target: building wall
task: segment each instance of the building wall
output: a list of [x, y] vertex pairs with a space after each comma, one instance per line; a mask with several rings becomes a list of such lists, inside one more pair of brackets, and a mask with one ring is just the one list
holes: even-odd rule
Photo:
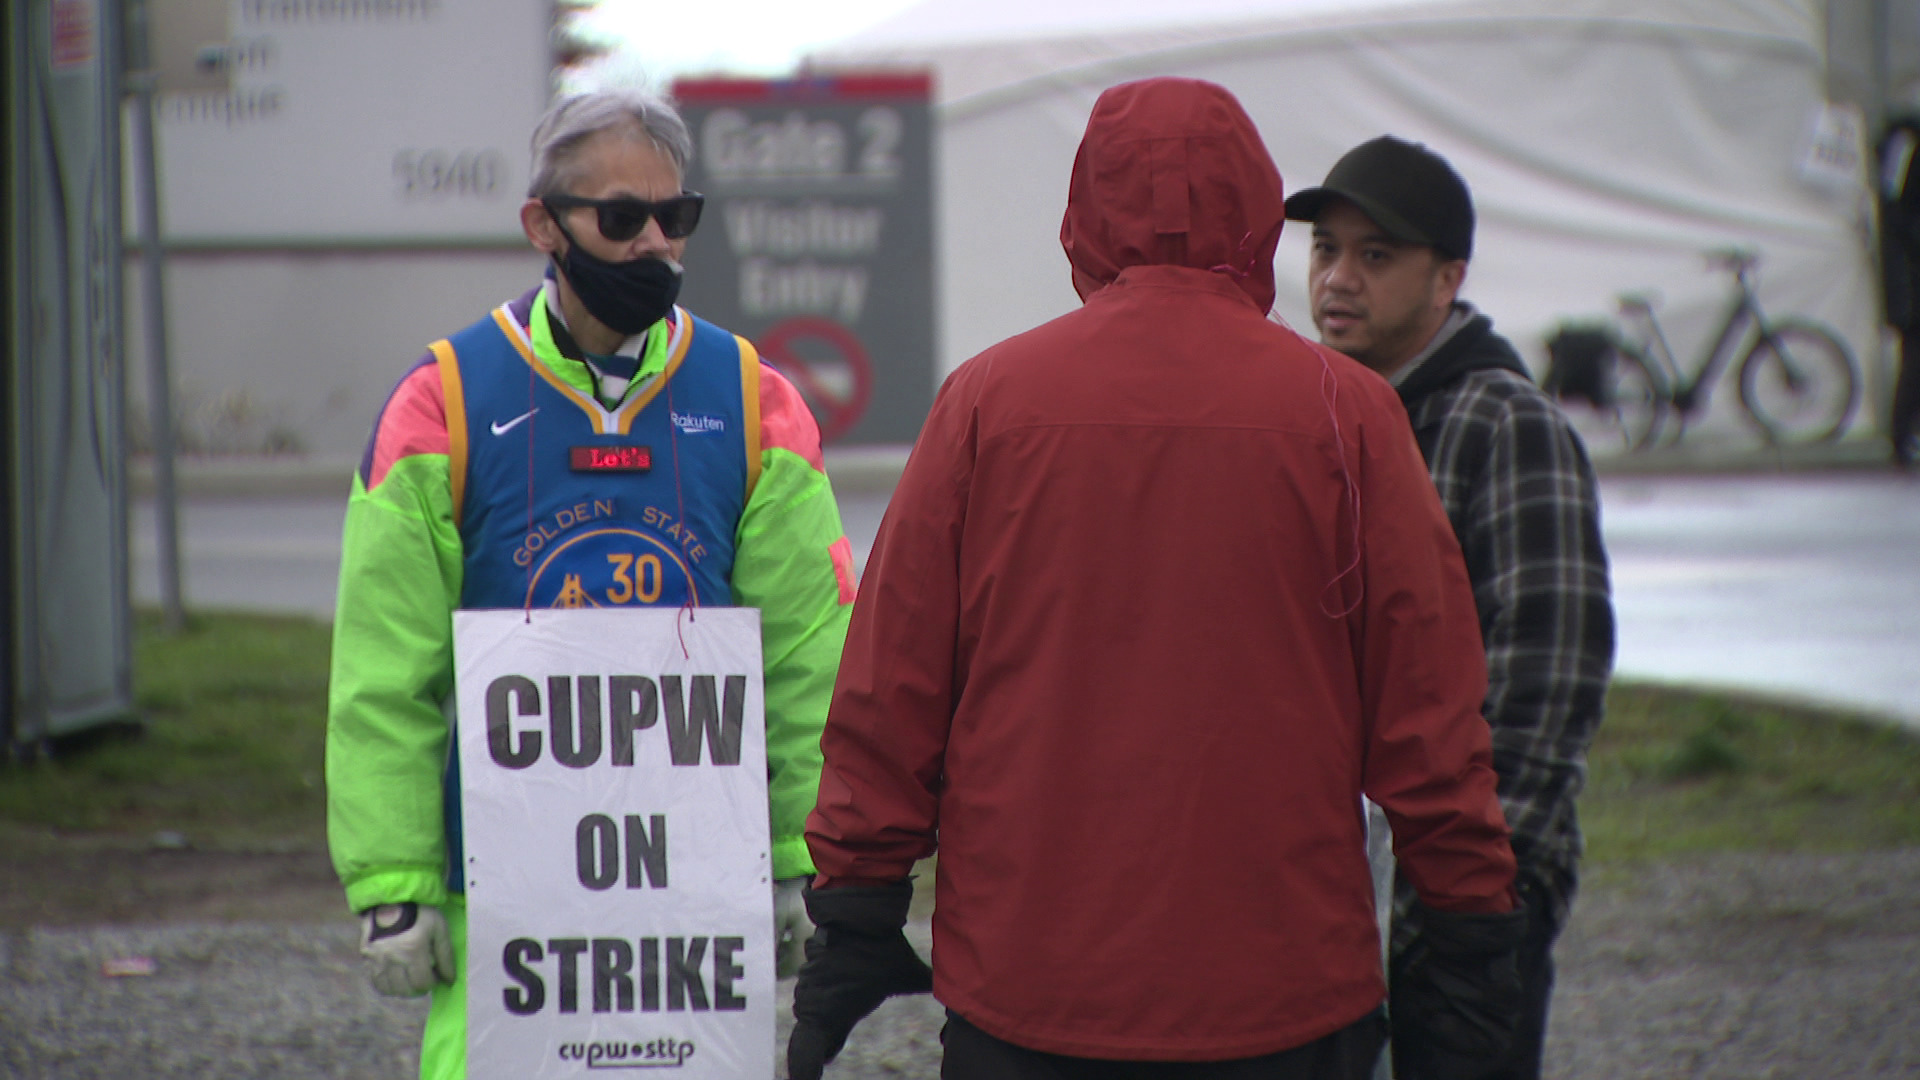
[[[543, 267], [538, 253], [524, 246], [467, 249], [373, 250], [186, 251], [173, 253], [167, 263], [170, 352], [178, 439], [181, 453], [297, 453], [345, 461], [359, 457], [375, 414], [396, 382], [435, 340], [454, 332], [537, 283]], [[137, 318], [140, 282], [128, 274], [129, 427], [135, 452], [147, 450], [146, 349]]]

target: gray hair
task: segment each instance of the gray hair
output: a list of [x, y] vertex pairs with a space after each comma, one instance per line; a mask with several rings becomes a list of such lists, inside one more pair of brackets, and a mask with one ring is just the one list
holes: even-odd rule
[[671, 160], [683, 177], [693, 152], [693, 139], [686, 123], [670, 100], [639, 89], [611, 89], [581, 93], [565, 98], [550, 108], [537, 124], [531, 140], [532, 167], [528, 196], [537, 198], [562, 193], [577, 179], [576, 160], [580, 147], [593, 136], [612, 129], [635, 128]]

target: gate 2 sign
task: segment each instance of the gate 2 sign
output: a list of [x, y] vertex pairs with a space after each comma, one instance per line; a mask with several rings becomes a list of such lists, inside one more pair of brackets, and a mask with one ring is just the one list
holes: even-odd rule
[[894, 73], [772, 80], [706, 79], [678, 81], [673, 89], [697, 142], [685, 185], [708, 196], [707, 216], [689, 244], [682, 300], [689, 310], [748, 338], [806, 396], [827, 441], [848, 444], [910, 444], [924, 421], [935, 386], [933, 313], [930, 76]]

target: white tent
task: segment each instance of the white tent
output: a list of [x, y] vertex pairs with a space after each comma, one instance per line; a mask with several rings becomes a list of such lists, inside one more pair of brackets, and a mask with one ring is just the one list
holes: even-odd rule
[[[1344, 150], [1381, 132], [1423, 141], [1450, 159], [1473, 187], [1480, 222], [1465, 296], [1485, 309], [1541, 372], [1544, 336], [1561, 318], [1610, 316], [1616, 293], [1655, 290], [1665, 297], [1660, 320], [1689, 368], [1719, 325], [1732, 283], [1700, 258], [1710, 248], [1739, 245], [1760, 251], [1760, 295], [1771, 315], [1801, 314], [1833, 325], [1865, 366], [1867, 398], [1853, 431], [1872, 432], [1884, 381], [1860, 127], [1823, 98], [1824, 5], [1812, 0], [1110, 0], [930, 0], [811, 58], [816, 69], [904, 65], [931, 67], [937, 88], [942, 372], [999, 339], [1069, 310], [1077, 303], [1056, 238], [1073, 154], [1094, 100], [1106, 86], [1155, 74], [1200, 77], [1228, 86], [1255, 119], [1291, 190], [1315, 185]], [[1290, 226], [1277, 256], [1278, 315], [1309, 334], [1304, 277], [1307, 229]], [[1732, 380], [1717, 384], [1718, 415], [1738, 396]], [[1735, 424], [1714, 420], [1689, 441]]]

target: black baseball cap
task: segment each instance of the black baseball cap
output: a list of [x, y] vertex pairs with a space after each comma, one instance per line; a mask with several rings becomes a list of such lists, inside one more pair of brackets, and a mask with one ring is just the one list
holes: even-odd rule
[[1382, 135], [1351, 150], [1335, 163], [1321, 186], [1298, 192], [1285, 200], [1285, 215], [1290, 220], [1314, 221], [1332, 196], [1349, 200], [1390, 235], [1399, 240], [1435, 247], [1447, 257], [1470, 259], [1475, 217], [1468, 186], [1445, 160], [1424, 145]]

